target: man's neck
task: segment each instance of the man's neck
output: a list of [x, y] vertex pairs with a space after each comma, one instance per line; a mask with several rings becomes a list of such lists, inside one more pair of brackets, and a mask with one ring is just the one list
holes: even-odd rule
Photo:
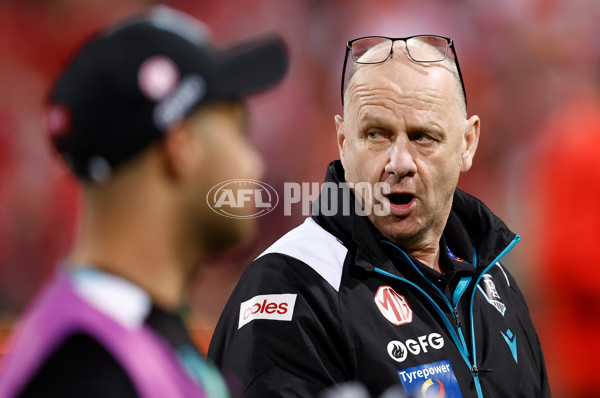
[[427, 234], [410, 238], [412, 239], [398, 241], [388, 238], [398, 246], [402, 248], [404, 252], [412, 256], [418, 260], [423, 264], [441, 273], [445, 273], [441, 266], [440, 257], [440, 244], [443, 233], [443, 228], [440, 228], [434, 229], [430, 229]]
[[444, 273], [444, 271], [440, 265], [440, 248], [439, 243], [434, 247], [430, 249], [428, 248], [424, 250], [420, 249], [412, 250], [409, 249], [405, 250], [406, 253], [411, 255], [422, 263], [440, 273]]
[[70, 263], [76, 265], [92, 265], [102, 270], [122, 277], [134, 283], [146, 291], [157, 305], [166, 309], [174, 309], [180, 306], [190, 272], [199, 260], [197, 253], [184, 253], [177, 238], [177, 226], [174, 221], [177, 217], [157, 211], [160, 206], [154, 208], [148, 203], [140, 203], [135, 206], [126, 206], [101, 212], [89, 207], [85, 209], [82, 224], [75, 245], [69, 258]]

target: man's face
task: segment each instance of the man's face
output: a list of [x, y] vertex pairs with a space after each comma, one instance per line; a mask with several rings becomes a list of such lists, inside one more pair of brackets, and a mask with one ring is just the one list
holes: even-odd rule
[[[193, 145], [197, 145], [197, 152], [200, 159], [195, 169], [193, 178], [195, 181], [190, 192], [186, 213], [196, 215], [195, 227], [209, 251], [217, 253], [224, 249], [249, 238], [255, 233], [257, 225], [255, 219], [228, 218], [211, 210], [207, 203], [207, 194], [212, 187], [222, 182], [234, 179], [260, 179], [264, 171], [263, 160], [251, 143], [246, 131], [246, 113], [242, 105], [224, 103], [208, 107], [195, 116], [188, 122], [194, 133]], [[225, 209], [231, 214], [242, 216], [253, 214], [252, 204], [246, 203], [246, 207], [229, 207]], [[236, 185], [229, 185], [228, 188], [236, 189]], [[236, 191], [232, 197], [237, 197]]]
[[378, 182], [388, 182], [392, 192], [385, 197], [383, 204], [390, 207], [390, 214], [381, 216], [371, 213], [368, 218], [384, 236], [406, 248], [421, 248], [427, 245], [437, 245], [450, 211], [453, 195], [460, 173], [470, 169], [479, 134], [479, 121], [476, 116], [466, 121], [457, 100], [457, 84], [445, 63], [419, 64], [411, 62], [401, 47], [404, 43], [396, 43], [393, 56], [384, 63], [372, 65], [361, 65], [349, 83], [344, 118], [336, 117], [340, 157], [349, 183], [367, 182], [373, 185]]

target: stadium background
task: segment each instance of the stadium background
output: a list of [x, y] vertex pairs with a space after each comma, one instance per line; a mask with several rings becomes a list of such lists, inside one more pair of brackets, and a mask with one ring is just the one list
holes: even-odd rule
[[[482, 136], [473, 169], [461, 179], [460, 187], [481, 199], [524, 238], [507, 260], [508, 268], [516, 275], [526, 296], [543, 344], [555, 396], [575, 396], [577, 391], [595, 391], [596, 376], [593, 372], [600, 350], [600, 262], [596, 253], [600, 242], [600, 170], [596, 143], [600, 143], [600, 23], [600, 0], [466, 0], [426, 1], [292, 0], [155, 1], [133, 0], [4, 0], [0, 2], [0, 345], [29, 300], [68, 250], [74, 232], [79, 196], [73, 181], [49, 149], [42, 127], [43, 101], [53, 80], [73, 51], [94, 31], [158, 3], [181, 9], [203, 20], [213, 31], [215, 42], [221, 45], [268, 31], [280, 32], [290, 47], [291, 70], [280, 88], [251, 100], [251, 137], [267, 160], [268, 170], [263, 180], [280, 191], [284, 182], [321, 182], [328, 162], [337, 157], [333, 116], [341, 111], [339, 88], [345, 41], [361, 36], [376, 34], [396, 37], [422, 33], [440, 34], [454, 38], [467, 90], [470, 114], [478, 114], [482, 120]], [[300, 210], [285, 218], [281, 207], [259, 220], [261, 232], [254, 243], [211, 262], [197, 279], [189, 299], [191, 326], [201, 346], [205, 348], [224, 303], [247, 263], [279, 236], [302, 221]]]

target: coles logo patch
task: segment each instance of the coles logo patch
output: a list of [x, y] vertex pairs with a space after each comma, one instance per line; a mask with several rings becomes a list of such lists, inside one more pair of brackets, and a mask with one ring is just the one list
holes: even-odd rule
[[450, 361], [446, 360], [422, 365], [398, 371], [399, 376], [407, 398], [462, 398], [461, 391], [451, 366]]
[[403, 325], [412, 322], [413, 312], [404, 297], [396, 292], [390, 287], [390, 286], [385, 285], [380, 286], [375, 296], [374, 301], [384, 317], [389, 321], [395, 325]]
[[240, 304], [240, 309], [238, 329], [250, 322], [257, 319], [263, 319], [283, 321], [291, 321], [292, 319], [297, 294], [275, 294], [271, 295], [259, 295]]

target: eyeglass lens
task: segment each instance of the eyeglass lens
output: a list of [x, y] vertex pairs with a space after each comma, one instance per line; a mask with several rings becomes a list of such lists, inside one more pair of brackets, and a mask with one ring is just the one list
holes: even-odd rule
[[[441, 62], [447, 57], [448, 41], [444, 38], [433, 36], [416, 36], [406, 40], [405, 45], [410, 57], [417, 62]], [[367, 37], [352, 42], [351, 52], [354, 62], [366, 64], [373, 63], [380, 63], [386, 61], [392, 52], [393, 40], [388, 38], [380, 37]]]

